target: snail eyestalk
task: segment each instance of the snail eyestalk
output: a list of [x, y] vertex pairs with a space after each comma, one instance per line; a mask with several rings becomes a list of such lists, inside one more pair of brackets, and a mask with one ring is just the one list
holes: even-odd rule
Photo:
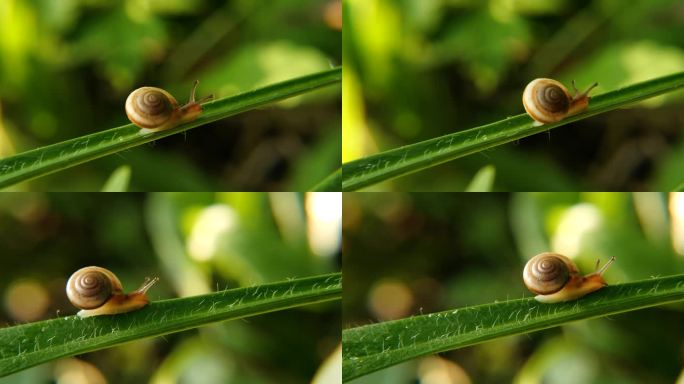
[[609, 259], [609, 260], [602, 268], [598, 269], [598, 267], [600, 260], [597, 261], [597, 272], [596, 272], [598, 275], [602, 275], [607, 269], [616, 259], [614, 256]]
[[153, 285], [159, 281], [159, 278], [157, 277], [152, 278], [146, 277], [145, 280], [141, 286], [134, 292], [145, 293], [146, 293]]

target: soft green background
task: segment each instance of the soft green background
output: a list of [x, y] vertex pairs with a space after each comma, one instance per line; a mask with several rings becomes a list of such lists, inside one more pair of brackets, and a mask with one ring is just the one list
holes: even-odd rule
[[[148, 293], [152, 300], [191, 296], [228, 288], [243, 287], [339, 271], [341, 194], [245, 193], [70, 194], [6, 194], [0, 196], [0, 326], [74, 314], [77, 310], [67, 300], [64, 289], [67, 277], [78, 268], [89, 265], [104, 266], [116, 273], [127, 292], [137, 288], [147, 276], [157, 276], [161, 279]], [[85, 362], [112, 383], [153, 382], [222, 383], [233, 382], [256, 383], [309, 383], [316, 373], [326, 371], [323, 367], [340, 343], [340, 302], [333, 302], [253, 317], [246, 320], [224, 322], [158, 338], [147, 339], [79, 356], [77, 360]], [[48, 295], [47, 305], [37, 319], [22, 318], [11, 310], [10, 287], [29, 282]], [[2, 383], [57, 381], [82, 370], [74, 367], [76, 359], [61, 359], [0, 379]], [[332, 228], [327, 250], [312, 246], [313, 229]], [[13, 299], [35, 303], [37, 294]], [[327, 197], [327, 205], [311, 204], [320, 197]], [[314, 216], [328, 217], [324, 223], [311, 221]], [[87, 382], [97, 383], [91, 376]]]
[[[682, 208], [675, 215], [674, 195], [654, 193], [523, 193], [519, 194], [347, 193], [344, 197], [344, 279], [355, 284], [345, 284], [343, 302], [343, 329], [386, 320], [376, 308], [397, 306], [401, 290], [409, 297], [408, 305], [394, 315], [400, 318], [531, 296], [522, 283], [522, 270], [528, 258], [538, 253], [551, 250], [574, 257], [581, 271], [587, 273], [593, 271], [597, 258], [605, 262], [611, 256], [618, 258], [604, 276], [610, 285], [684, 272]], [[359, 379], [355, 383], [393, 382], [409, 383], [446, 373], [478, 383], [542, 382], [625, 383], [671, 383], [682, 374], [684, 341], [684, 305], [672, 305], [582, 322], [530, 334], [510, 337], [407, 362]], [[382, 305], [372, 303], [381, 290], [390, 286], [402, 287], [382, 296]]]
[[[615, 0], [578, 1], [560, 0], [548, 1], [526, 0], [517, 1], [345, 0], [344, 72], [343, 162], [371, 154], [497, 121], [522, 113], [521, 95], [526, 83], [537, 77], [554, 77], [567, 85], [574, 79], [580, 89], [599, 81], [593, 94], [599, 94], [641, 81], [681, 71], [684, 66], [684, 27], [677, 15], [681, 12], [681, 0], [664, 0], [632, 2]], [[493, 190], [547, 191], [560, 190], [672, 190], [679, 184], [684, 170], [684, 142], [682, 138], [682, 92], [675, 92], [625, 109], [604, 114], [507, 145], [375, 186], [372, 190], [463, 191], [479, 169], [492, 164], [497, 172]]]
[[[128, 123], [124, 110], [124, 101], [131, 90], [143, 85], [159, 86], [170, 91], [181, 104], [187, 101], [193, 81], [199, 78], [198, 96], [225, 97], [284, 80], [325, 70], [341, 63], [341, 31], [334, 25], [339, 22], [338, 1], [321, 0], [225, 1], [196, 0], [148, 1], [49, 1], [7, 0], [0, 5], [0, 157], [51, 144]], [[131, 190], [155, 191], [230, 190], [305, 190], [339, 167], [341, 142], [339, 87], [327, 89], [244, 114], [114, 156], [110, 156], [18, 187], [22, 190], [89, 191], [100, 190], [111, 173], [121, 165], [131, 166]]]

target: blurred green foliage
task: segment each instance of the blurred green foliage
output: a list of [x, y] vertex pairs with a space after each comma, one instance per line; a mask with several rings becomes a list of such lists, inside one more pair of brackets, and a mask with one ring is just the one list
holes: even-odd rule
[[[0, 157], [129, 123], [122, 108], [128, 93], [139, 86], [150, 85], [167, 89], [181, 102], [186, 102], [193, 80], [200, 79], [198, 95], [227, 96], [268, 84], [324, 70], [341, 62], [341, 33], [338, 23], [339, 0], [213, 1], [209, 0], [137, 1], [46, 1], [8, 0], [0, 6]], [[339, 88], [334, 87], [221, 121], [185, 135], [159, 141], [155, 144], [92, 162], [72, 170], [22, 185], [23, 190], [100, 190], [111, 173], [122, 164], [131, 167], [130, 190], [305, 190], [339, 167], [341, 146]]]
[[[344, 23], [346, 30], [343, 44], [345, 73], [343, 162], [389, 149], [500, 120], [523, 112], [521, 97], [525, 84], [537, 77], [553, 77], [568, 85], [573, 78], [581, 89], [598, 80], [597, 94], [641, 81], [681, 71], [684, 66], [684, 25], [681, 21], [681, 0], [661, 0], [638, 3], [612, 0], [579, 1], [432, 1], [344, 0]], [[675, 92], [637, 104], [629, 109], [604, 114], [554, 131], [486, 152], [484, 156], [471, 156], [377, 186], [374, 190], [464, 190], [479, 169], [490, 164], [497, 170], [493, 190], [549, 191], [556, 190], [672, 190], [684, 180], [684, 141], [682, 137], [682, 92]]]
[[[522, 283], [522, 271], [527, 259], [542, 251], [555, 251], [572, 257], [584, 274], [594, 271], [596, 260], [606, 261], [611, 255], [618, 258], [605, 275], [609, 285], [684, 272], [684, 195], [651, 193], [528, 193], [512, 194], [490, 193], [411, 193], [345, 193], [343, 210], [344, 279], [355, 284], [345, 284], [343, 303], [343, 328], [397, 318], [531, 296]], [[406, 383], [424, 380], [431, 374], [457, 374], [474, 382], [565, 382], [561, 378], [572, 378], [572, 382], [670, 383], [683, 373], [684, 305], [670, 305], [607, 318], [572, 323], [565, 326], [521, 336], [514, 336], [398, 365], [355, 381], [359, 383], [389, 382]], [[434, 358], [441, 362], [434, 369]]]
[[[112, 270], [121, 280], [126, 292], [137, 288], [146, 276], [158, 276], [161, 280], [148, 292], [152, 300], [195, 295], [227, 288], [248, 286], [340, 270], [340, 194], [251, 193], [69, 194], [0, 194], [0, 290], [1, 296], [0, 327], [72, 314], [77, 311], [66, 299], [65, 282], [72, 272], [85, 265], [98, 265]], [[83, 369], [63, 368], [70, 364], [90, 364], [110, 382], [159, 382], [197, 382], [301, 383], [310, 381], [332, 355], [340, 341], [340, 303], [331, 303], [254, 317], [246, 321], [225, 322], [159, 338], [148, 339], [43, 365], [0, 379], [0, 383], [60, 381], [61, 371], [75, 372]]]

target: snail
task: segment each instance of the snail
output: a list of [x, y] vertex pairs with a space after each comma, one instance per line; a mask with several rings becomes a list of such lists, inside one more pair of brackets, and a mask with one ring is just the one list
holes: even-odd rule
[[539, 125], [547, 123], [553, 123], [583, 111], [588, 107], [589, 98], [588, 93], [599, 84], [594, 82], [586, 91], [579, 93], [575, 86], [574, 79], [572, 83], [574, 91], [574, 95], [570, 96], [568, 90], [559, 82], [555, 80], [546, 78], [538, 78], [529, 83], [526, 87], [523, 94], [523, 105], [526, 111]]
[[611, 258], [603, 267], [599, 269], [599, 261], [597, 261], [595, 272], [585, 276], [580, 275], [578, 268], [568, 257], [555, 253], [545, 252], [535, 256], [528, 261], [524, 269], [523, 276], [524, 283], [529, 290], [536, 294], [535, 299], [540, 302], [551, 303], [573, 300], [600, 289], [607, 285], [602, 276], [605, 271], [614, 261], [615, 257]]
[[76, 314], [81, 318], [93, 316], [123, 313], [140, 309], [149, 303], [146, 293], [149, 288], [158, 281], [158, 278], [147, 278], [140, 288], [128, 294], [124, 293], [121, 283], [114, 273], [104, 268], [93, 266], [88, 266], [80, 269], [73, 273], [67, 282], [66, 291], [68, 298], [75, 307], [82, 309]]
[[212, 99], [213, 94], [198, 101], [195, 100], [195, 94], [199, 81], [195, 81], [189, 100], [185, 105], [179, 106], [175, 98], [169, 93], [161, 88], [151, 87], [142, 87], [137, 89], [130, 93], [126, 101], [125, 107], [126, 113], [130, 121], [142, 129], [142, 133], [155, 132], [161, 131], [193, 120], [201, 114], [202, 110], [201, 102]]

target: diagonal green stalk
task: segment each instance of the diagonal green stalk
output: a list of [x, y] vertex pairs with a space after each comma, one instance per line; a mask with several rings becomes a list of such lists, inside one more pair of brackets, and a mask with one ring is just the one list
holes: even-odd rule
[[114, 346], [129, 341], [181, 331], [220, 321], [236, 319], [301, 306], [341, 299], [342, 293], [341, 272], [324, 275], [302, 278], [245, 288], [234, 289], [197, 296], [152, 302], [143, 309], [125, 314], [82, 318], [70, 316], [0, 329], [0, 377], [52, 360], [67, 356], [71, 356]]
[[341, 169], [339, 169], [328, 176], [320, 182], [311, 188], [310, 191], [319, 191], [323, 192], [332, 191], [341, 191], [341, 182], [342, 174]]
[[0, 189], [19, 182], [42, 176], [121, 151], [172, 135], [243, 112], [340, 82], [342, 74], [341, 66], [326, 71], [289, 80], [233, 96], [216, 100], [202, 105], [204, 111], [196, 120], [161, 132], [142, 134], [140, 129], [132, 124], [129, 124], [43, 147], [17, 154], [0, 160]]
[[533, 297], [463, 308], [347, 329], [342, 332], [343, 352], [343, 380], [347, 381], [413, 358], [464, 347], [506, 336], [531, 332], [564, 324], [568, 322], [621, 313], [684, 300], [684, 274], [610, 286], [577, 300], [563, 303], [549, 304], [538, 303]]
[[489, 124], [393, 149], [345, 163], [342, 167], [342, 191], [353, 191], [382, 181], [416, 172], [442, 163], [508, 143], [579, 120], [615, 109], [627, 106], [632, 103], [666, 93], [684, 87], [684, 72], [674, 74], [654, 79], [592, 97], [589, 108], [585, 111], [556, 123], [536, 126], [527, 114], [522, 114]]

